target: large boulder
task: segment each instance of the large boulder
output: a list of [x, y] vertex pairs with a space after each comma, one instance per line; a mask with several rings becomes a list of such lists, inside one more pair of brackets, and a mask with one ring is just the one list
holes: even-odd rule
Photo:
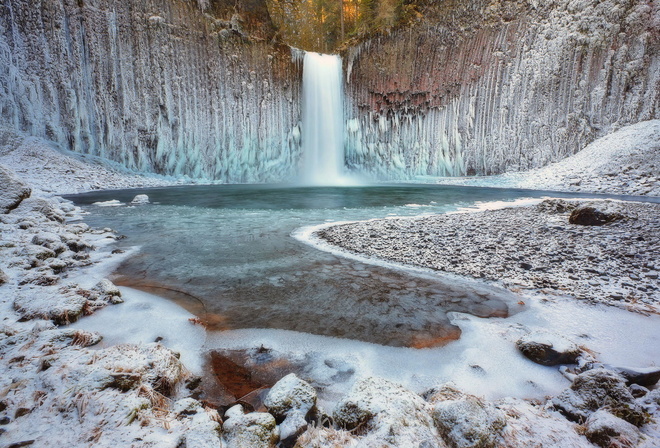
[[291, 373], [277, 382], [269, 392], [264, 401], [264, 405], [268, 408], [269, 412], [276, 417], [277, 421], [281, 422], [280, 427], [280, 437], [284, 446], [292, 446], [299, 435], [303, 433], [307, 428], [307, 417], [315, 409], [317, 397], [316, 390], [306, 382]]
[[579, 206], [572, 211], [569, 217], [569, 223], [573, 224], [589, 226], [599, 226], [625, 218], [625, 216], [619, 212], [615, 206], [608, 202], [600, 202], [596, 203], [588, 203]]
[[437, 391], [434, 391], [428, 399], [435, 404], [433, 415], [434, 422], [445, 442], [452, 448], [494, 448], [499, 446], [503, 428], [507, 425], [505, 414], [494, 406], [474, 396], [465, 394], [450, 387], [444, 387]]
[[59, 202], [54, 199], [48, 199], [40, 197], [31, 197], [22, 201], [19, 207], [16, 208], [16, 213], [23, 215], [35, 215], [33, 214], [42, 215], [47, 220], [62, 223], [65, 221], [65, 214], [59, 207]]
[[524, 336], [515, 343], [520, 352], [525, 356], [536, 363], [547, 366], [576, 363], [581, 351], [579, 347], [574, 343], [562, 336], [545, 331], [535, 331]]
[[0, 165], [0, 214], [5, 214], [18, 207], [22, 201], [30, 196], [31, 190], [25, 182], [24, 182], [11, 171], [8, 169]]
[[420, 397], [401, 386], [386, 380], [374, 377], [368, 377], [355, 383], [351, 390], [337, 405], [333, 413], [335, 422], [346, 429], [365, 434], [363, 445], [368, 446], [374, 444], [400, 446], [424, 446], [429, 448], [446, 446], [440, 438], [431, 415], [431, 406]]
[[585, 424], [586, 429], [585, 436], [594, 444], [604, 448], [616, 447], [621, 448], [633, 448], [637, 446], [640, 439], [640, 431], [633, 425], [613, 415], [605, 410], [598, 410], [589, 416]]
[[606, 407], [612, 414], [637, 426], [643, 425], [647, 420], [647, 415], [641, 407], [636, 403], [635, 399], [626, 386], [625, 380], [615, 372], [599, 368], [582, 373], [576, 377], [570, 388], [565, 390], [559, 395], [552, 399], [553, 406], [573, 421], [584, 422], [593, 412]]
[[274, 447], [278, 439], [278, 433], [275, 419], [270, 413], [260, 413], [256, 412], [245, 414], [241, 405], [236, 405], [227, 411], [225, 415], [227, 419], [224, 424], [224, 437], [227, 448], [269, 448]]

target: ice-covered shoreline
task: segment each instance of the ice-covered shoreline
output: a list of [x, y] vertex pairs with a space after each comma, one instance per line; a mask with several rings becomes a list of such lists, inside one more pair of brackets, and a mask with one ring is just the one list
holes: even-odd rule
[[[514, 291], [540, 291], [545, 294], [568, 296], [644, 312], [659, 313], [660, 293], [658, 286], [658, 269], [653, 248], [660, 244], [657, 237], [660, 232], [660, 205], [652, 203], [631, 203], [602, 200], [571, 200], [548, 199], [535, 206], [518, 207], [464, 214], [437, 215], [428, 217], [388, 219], [326, 226], [312, 235], [330, 244], [360, 255], [494, 282]], [[621, 219], [603, 227], [569, 224], [569, 213], [579, 207], [595, 207], [620, 215]]]

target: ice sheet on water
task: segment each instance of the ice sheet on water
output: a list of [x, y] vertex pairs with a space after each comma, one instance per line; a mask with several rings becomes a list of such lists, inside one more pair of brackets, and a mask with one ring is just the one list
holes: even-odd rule
[[125, 204], [118, 200], [114, 199], [112, 200], [96, 202], [95, 202], [91, 205], [93, 205], [101, 207], [117, 207], [125, 205]]
[[151, 343], [162, 337], [161, 343], [172, 350], [181, 354], [181, 360], [187, 368], [196, 374], [200, 374], [202, 370], [202, 361], [201, 350], [206, 337], [203, 327], [194, 324], [188, 320], [194, 316], [174, 303], [157, 296], [130, 288], [121, 287], [124, 303], [101, 310], [75, 323], [71, 327], [100, 332], [103, 336], [102, 346], [109, 346], [122, 343]]

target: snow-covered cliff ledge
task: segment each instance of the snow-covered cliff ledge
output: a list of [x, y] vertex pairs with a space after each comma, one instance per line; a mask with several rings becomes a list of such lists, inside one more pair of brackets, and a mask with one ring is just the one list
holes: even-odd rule
[[660, 104], [660, 9], [657, 3], [643, 0], [563, 0], [552, 2], [524, 0], [502, 2], [479, 0], [472, 2], [429, 2], [423, 11], [424, 18], [412, 28], [374, 39], [347, 50], [347, 112], [348, 126], [347, 161], [353, 169], [368, 171], [384, 178], [406, 178], [417, 175], [493, 174], [539, 167], [573, 154], [595, 139], [626, 125], [657, 118]]

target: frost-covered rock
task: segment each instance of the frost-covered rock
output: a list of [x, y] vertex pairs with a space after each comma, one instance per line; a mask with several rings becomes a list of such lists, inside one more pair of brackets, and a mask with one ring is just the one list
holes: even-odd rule
[[660, 381], [660, 367], [654, 366], [643, 368], [629, 367], [605, 365], [606, 369], [611, 370], [623, 377], [628, 385], [633, 384], [649, 387], [653, 386]]
[[598, 226], [626, 218], [616, 207], [613, 207], [606, 201], [596, 204], [592, 203], [581, 205], [572, 211], [569, 217], [569, 223], [574, 224], [590, 226]]
[[585, 424], [586, 428], [585, 436], [594, 444], [604, 448], [616, 447], [619, 448], [633, 448], [637, 446], [640, 438], [640, 431], [633, 425], [613, 415], [605, 410], [598, 410], [589, 416]]
[[156, 392], [165, 396], [169, 395], [178, 383], [187, 377], [188, 373], [174, 352], [157, 343], [140, 345], [128, 344], [117, 345], [98, 351], [91, 356], [86, 366], [72, 373], [70, 380], [86, 390], [102, 390], [108, 388], [117, 389], [123, 391], [146, 387], [145, 393], [151, 393]]
[[581, 353], [580, 348], [574, 343], [562, 336], [545, 331], [536, 331], [526, 335], [519, 339], [516, 343], [517, 348], [528, 358], [536, 363], [548, 366], [562, 364], [572, 364], [576, 362]]
[[337, 405], [333, 413], [334, 420], [340, 426], [350, 430], [357, 428], [367, 433], [363, 442], [367, 447], [369, 443], [390, 444], [394, 446], [413, 446], [442, 447], [446, 446], [439, 437], [431, 416], [431, 407], [419, 396], [401, 386], [381, 378], [369, 377], [355, 383], [351, 390]]
[[0, 270], [0, 286], [1, 286], [9, 281], [9, 278], [5, 272], [1, 269]]
[[18, 255], [39, 260], [45, 260], [49, 258], [54, 258], [57, 254], [52, 250], [46, 247], [33, 244], [29, 244], [24, 246], [18, 251]]
[[32, 333], [35, 334], [35, 344], [42, 350], [48, 347], [58, 347], [60, 348], [72, 345], [82, 347], [89, 347], [97, 344], [102, 340], [102, 336], [96, 332], [91, 332], [79, 329], [63, 328], [54, 328], [35, 326]]
[[501, 438], [496, 447], [501, 448], [525, 448], [529, 447], [542, 448], [585, 448], [591, 446], [586, 438], [576, 431], [576, 425], [566, 419], [558, 413], [550, 410], [543, 406], [536, 406], [525, 400], [510, 398], [506, 398], [497, 401], [497, 407], [507, 415], [507, 424], [502, 431]]
[[5, 214], [19, 206], [22, 201], [30, 196], [31, 190], [26, 183], [19, 178], [11, 171], [0, 165], [0, 214]]
[[577, 422], [584, 421], [594, 412], [599, 409], [605, 407], [613, 414], [637, 426], [644, 424], [647, 420], [647, 416], [641, 407], [636, 402], [634, 398], [626, 386], [625, 381], [622, 377], [614, 372], [603, 369], [593, 369], [578, 375], [569, 389], [564, 390], [561, 394], [552, 399], [552, 405], [570, 419]]
[[450, 387], [444, 387], [430, 394], [428, 399], [436, 404], [433, 410], [433, 419], [440, 434], [451, 448], [468, 448], [472, 447], [487, 448], [494, 448], [499, 446], [502, 431], [506, 424], [506, 419], [504, 414], [492, 405], [474, 396], [462, 393]]
[[140, 205], [149, 204], [150, 202], [148, 195], [144, 194], [139, 194], [134, 197], [130, 203], [132, 205]]
[[87, 298], [76, 293], [70, 292], [63, 292], [49, 295], [37, 296], [22, 294], [16, 297], [14, 301], [14, 308], [25, 320], [34, 319], [49, 319], [58, 325], [65, 325], [76, 321], [83, 314], [87, 302]]
[[648, 413], [657, 415], [660, 414], [660, 389], [654, 389], [649, 392], [638, 400], [638, 402]]
[[121, 292], [117, 286], [107, 279], [104, 279], [94, 286], [93, 291], [99, 294], [101, 299], [113, 304], [123, 303]]
[[32, 244], [42, 246], [52, 250], [57, 255], [58, 255], [67, 250], [67, 245], [64, 244], [60, 236], [52, 232], [41, 231], [32, 238], [31, 242]]
[[269, 392], [264, 401], [264, 405], [268, 408], [269, 412], [280, 422], [280, 437], [285, 445], [293, 445], [297, 436], [304, 432], [307, 427], [306, 417], [315, 409], [317, 397], [316, 390], [306, 382], [299, 378], [293, 372], [277, 382]]
[[59, 207], [59, 203], [54, 199], [48, 199], [41, 197], [31, 197], [22, 201], [19, 206], [15, 209], [15, 213], [19, 215], [41, 215], [47, 220], [63, 223], [65, 219], [65, 214]]
[[264, 405], [268, 408], [269, 412], [279, 420], [284, 419], [289, 413], [294, 412], [301, 413], [304, 417], [315, 407], [317, 398], [316, 390], [306, 382], [293, 373], [291, 373], [280, 380], [275, 384], [269, 392], [264, 401]]
[[224, 424], [224, 439], [228, 448], [270, 448], [274, 446], [278, 439], [278, 433], [275, 419], [270, 413], [258, 413], [256, 412], [245, 414], [241, 405], [236, 405], [227, 411], [225, 415], [227, 419]]
[[205, 409], [200, 402], [192, 398], [185, 398], [174, 402], [170, 409], [171, 413], [175, 415], [178, 420], [189, 420], [188, 425], [190, 429], [184, 434], [178, 446], [188, 448], [216, 448], [221, 446], [220, 434], [221, 430], [220, 418], [217, 414], [217, 411]]

